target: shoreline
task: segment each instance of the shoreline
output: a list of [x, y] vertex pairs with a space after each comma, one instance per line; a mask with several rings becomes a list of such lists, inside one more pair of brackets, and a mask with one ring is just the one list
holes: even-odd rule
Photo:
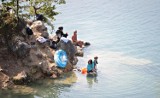
[[[47, 31], [47, 29], [42, 21], [36, 21], [32, 23], [31, 28], [33, 31], [33, 35], [27, 37], [27, 35], [23, 36], [17, 36], [16, 42], [15, 46], [19, 48], [14, 52], [17, 54], [17, 53], [20, 55], [11, 54], [7, 52], [7, 48], [6, 50], [5, 48], [0, 50], [1, 53], [0, 58], [0, 89], [13, 89], [18, 85], [24, 85], [33, 81], [46, 78], [46, 77], [55, 79], [56, 78], [60, 77], [61, 74], [72, 71], [74, 67], [77, 64], [78, 60], [77, 56], [83, 56], [83, 50], [77, 46], [74, 45], [70, 39], [67, 44], [66, 42], [60, 41], [59, 44], [59, 49], [61, 49], [65, 50], [69, 59], [65, 68], [57, 68], [55, 63], [54, 60], [54, 54], [56, 50], [52, 49], [49, 47], [50, 43], [46, 41], [47, 42], [41, 43], [36, 40], [39, 36], [44, 37], [50, 37]], [[21, 33], [26, 34], [25, 29], [24, 27]], [[49, 38], [53, 40], [55, 39], [53, 38]]]

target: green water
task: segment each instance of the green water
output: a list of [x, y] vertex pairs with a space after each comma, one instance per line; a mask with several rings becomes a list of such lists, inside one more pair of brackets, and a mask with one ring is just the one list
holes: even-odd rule
[[58, 97], [63, 91], [67, 91], [66, 87], [67, 88], [69, 88], [77, 81], [77, 77], [75, 73], [71, 72], [68, 72], [70, 73], [67, 73], [63, 75], [58, 79], [46, 79], [37, 81], [33, 83], [31, 83], [27, 85], [21, 85], [17, 86], [17, 89], [10, 90], [4, 91], [6, 90], [0, 91], [0, 98], [58, 98]]

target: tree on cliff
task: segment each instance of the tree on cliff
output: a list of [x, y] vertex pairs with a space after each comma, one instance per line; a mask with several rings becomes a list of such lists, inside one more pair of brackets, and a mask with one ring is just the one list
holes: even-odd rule
[[1, 10], [4, 9], [8, 10], [6, 11], [12, 10], [13, 13], [16, 14], [16, 17], [29, 18], [36, 16], [37, 14], [41, 14], [45, 16], [46, 18], [44, 19], [47, 21], [46, 19], [49, 19], [54, 20], [54, 16], [60, 13], [55, 11], [57, 3], [58, 4], [64, 4], [66, 3], [65, 0], [2, 0], [2, 3], [0, 5], [1, 9], [0, 7]]
[[0, 44], [1, 44], [0, 48], [2, 48], [7, 47], [9, 51], [14, 43], [12, 43], [13, 37], [16, 36], [22, 36], [22, 33], [20, 33], [22, 30], [26, 25], [24, 20], [27, 19], [35, 19], [35, 16], [39, 14], [43, 15], [44, 17], [44, 21], [50, 25], [52, 26], [53, 25], [49, 22], [54, 20], [54, 16], [58, 14], [59, 13], [55, 11], [56, 7], [56, 5], [60, 4], [64, 4], [66, 3], [65, 0], [2, 0], [2, 2], [0, 2], [0, 37]]

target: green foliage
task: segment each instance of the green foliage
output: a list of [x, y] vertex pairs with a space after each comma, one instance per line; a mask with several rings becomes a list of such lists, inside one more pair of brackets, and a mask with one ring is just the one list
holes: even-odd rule
[[[21, 33], [22, 35], [21, 31], [26, 25], [23, 19], [28, 18], [34, 18], [36, 14], [41, 14], [45, 17], [44, 21], [53, 28], [51, 21], [54, 20], [54, 16], [58, 14], [59, 13], [55, 11], [56, 7], [56, 5], [60, 4], [64, 4], [66, 3], [65, 0], [0, 0], [3, 2], [1, 3], [0, 4], [0, 45], [1, 43], [0, 49], [3, 46], [5, 46], [9, 48], [12, 43], [12, 40], [14, 36], [22, 36]], [[9, 11], [12, 10], [12, 12]]]
[[55, 11], [57, 3], [58, 4], [64, 4], [66, 3], [65, 0], [2, 0], [2, 6], [4, 7], [8, 7], [12, 8], [12, 9], [14, 12], [16, 17], [31, 18], [35, 17], [36, 14], [42, 14], [45, 18], [46, 16], [45, 21], [46, 22], [48, 21], [48, 19], [53, 21], [54, 20], [54, 16], [58, 14], [59, 14], [59, 13]]
[[30, 11], [29, 11], [31, 15], [42, 14], [46, 17], [50, 19], [54, 20], [54, 17], [52, 17], [56, 15], [59, 13], [54, 11], [56, 8], [56, 4], [65, 4], [66, 3], [65, 0], [44, 0], [46, 1], [42, 0], [30, 0], [29, 4], [30, 2]]

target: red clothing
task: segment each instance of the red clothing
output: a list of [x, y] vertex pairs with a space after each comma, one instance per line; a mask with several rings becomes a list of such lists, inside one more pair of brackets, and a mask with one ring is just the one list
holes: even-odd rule
[[72, 37], [72, 41], [75, 42], [77, 42], [77, 35], [76, 31], [75, 31]]
[[78, 46], [82, 47], [83, 43], [83, 41], [78, 41], [77, 38], [77, 31], [75, 31], [72, 37], [72, 41]]

